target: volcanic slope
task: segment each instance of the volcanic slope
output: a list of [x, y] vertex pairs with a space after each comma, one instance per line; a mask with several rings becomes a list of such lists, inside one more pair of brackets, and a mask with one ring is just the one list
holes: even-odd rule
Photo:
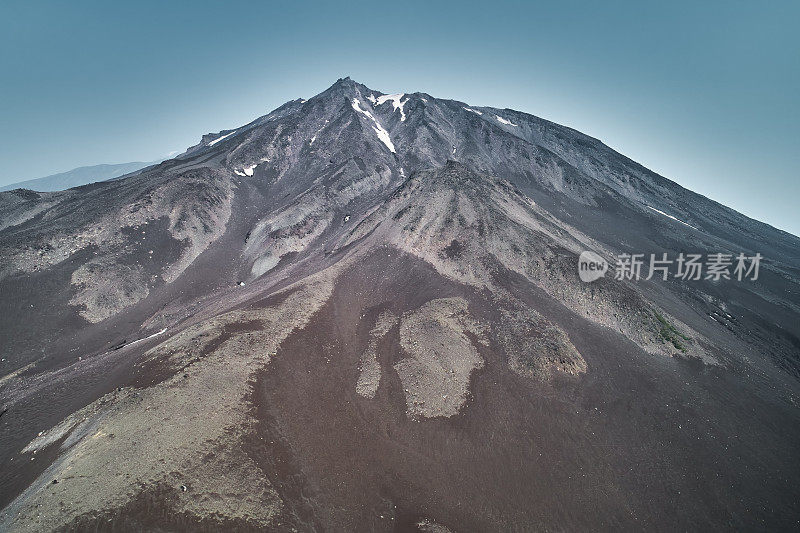
[[[421, 93], [386, 95], [344, 78], [316, 97], [290, 102], [244, 126], [205, 136], [184, 154], [126, 178], [53, 193], [18, 190], [0, 193], [0, 334], [3, 340], [0, 367], [0, 527], [4, 530], [276, 530], [435, 531], [723, 528], [784, 528], [798, 522], [800, 329], [800, 240], [680, 187], [577, 131], [516, 111], [470, 105]], [[611, 261], [620, 253], [761, 253], [764, 258], [758, 281], [618, 281], [610, 274], [590, 284], [579, 281], [576, 258], [588, 249]]]

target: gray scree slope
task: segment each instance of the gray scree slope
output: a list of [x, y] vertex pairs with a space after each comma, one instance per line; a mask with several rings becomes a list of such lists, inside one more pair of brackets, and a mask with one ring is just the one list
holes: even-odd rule
[[[737, 528], [788, 529], [798, 524], [800, 329], [800, 240], [687, 190], [575, 130], [509, 109], [478, 107], [421, 93], [386, 95], [346, 78], [310, 100], [294, 100], [242, 127], [206, 135], [185, 153], [128, 177], [57, 192], [0, 192], [0, 469], [0, 530], [25, 531], [73, 529], [435, 531]], [[618, 253], [760, 253], [765, 257], [758, 282], [578, 280], [576, 265], [583, 249], [611, 259]]]

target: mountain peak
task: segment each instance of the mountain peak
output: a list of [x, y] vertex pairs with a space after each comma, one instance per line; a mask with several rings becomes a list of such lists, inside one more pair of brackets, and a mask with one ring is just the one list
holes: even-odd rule
[[363, 88], [369, 90], [371, 90], [363, 84], [362, 84], [352, 79], [348, 76], [338, 79], [332, 86], [333, 87], [335, 86], [351, 88]]
[[323, 98], [328, 98], [338, 96], [344, 96], [350, 98], [356, 97], [361, 94], [374, 92], [364, 85], [352, 80], [349, 76], [347, 77], [338, 79], [329, 87], [318, 95], [312, 97], [312, 99]]

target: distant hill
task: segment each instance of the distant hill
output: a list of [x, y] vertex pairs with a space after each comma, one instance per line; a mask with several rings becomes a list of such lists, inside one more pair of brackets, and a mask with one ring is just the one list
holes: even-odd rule
[[129, 173], [134, 172], [152, 164], [152, 162], [131, 162], [118, 164], [104, 164], [80, 167], [64, 172], [11, 184], [0, 187], [0, 191], [5, 191], [22, 188], [43, 192], [57, 191], [101, 181], [104, 181], [122, 176]]

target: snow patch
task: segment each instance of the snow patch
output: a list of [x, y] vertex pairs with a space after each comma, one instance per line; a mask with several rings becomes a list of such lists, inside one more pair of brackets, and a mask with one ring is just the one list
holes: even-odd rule
[[517, 127], [518, 125], [513, 123], [512, 121], [505, 119], [502, 117], [495, 115], [495, 118], [501, 123], [505, 125], [508, 125]]
[[377, 105], [381, 105], [386, 102], [391, 100], [393, 103], [394, 110], [400, 110], [401, 114], [401, 121], [406, 121], [406, 116], [404, 112], [404, 104], [408, 102], [407, 98], [405, 102], [401, 101], [405, 94], [400, 92], [399, 94], [383, 95], [377, 98]]
[[163, 329], [155, 333], [143, 338], [133, 341], [126, 346], [131, 346], [159, 336], [164, 334], [167, 330], [167, 328], [163, 328]]
[[239, 176], [245, 176], [249, 177], [253, 176], [255, 168], [260, 164], [264, 162], [268, 162], [270, 160], [267, 158], [262, 159], [262, 160], [247, 167], [243, 167], [242, 169], [234, 169], [234, 173]]
[[214, 145], [218, 143], [227, 138], [237, 132], [233, 131], [229, 133], [221, 136], [208, 143], [209, 147]]
[[698, 228], [679, 219], [675, 217], [657, 209], [647, 205], [644, 207], [646, 207], [666, 217], [685, 225], [699, 231]]
[[392, 153], [397, 153], [388, 133], [370, 112], [361, 108], [359, 100], [354, 98], [352, 104], [353, 109], [369, 118], [373, 122], [375, 131], [378, 137], [387, 147]]
[[374, 105], [376, 105], [377, 101], [374, 95], [370, 94], [371, 95], [367, 95], [367, 99]]
[[[479, 111], [467, 107], [463, 107], [464, 110], [474, 113], [478, 115], [482, 115], [483, 113]], [[498, 118], [499, 120], [499, 117]]]
[[309, 144], [312, 145], [315, 141], [318, 135], [325, 129], [325, 124], [326, 126], [329, 122], [330, 121], [326, 119], [324, 125], [320, 128], [317, 131], [312, 137]]

